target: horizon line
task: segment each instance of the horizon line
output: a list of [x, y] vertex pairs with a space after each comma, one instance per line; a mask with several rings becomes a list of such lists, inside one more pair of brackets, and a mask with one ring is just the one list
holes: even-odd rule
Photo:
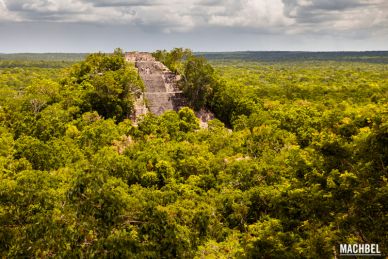
[[[205, 50], [200, 51], [192, 50], [193, 53], [236, 53], [259, 52], [282, 52], [305, 53], [354, 53], [377, 52], [388, 52], [388, 48], [387, 50], [238, 50], [216, 51], [203, 51]], [[101, 51], [83, 52], [59, 52], [61, 51], [55, 52], [0, 52], [0, 55], [4, 55], [25, 54], [87, 54], [99, 52], [106, 53], [112, 53], [110, 52], [103, 51], [99, 50]], [[137, 50], [129, 50], [121, 49], [125, 52], [139, 51], [142, 52], [153, 52], [158, 50], [149, 51]]]

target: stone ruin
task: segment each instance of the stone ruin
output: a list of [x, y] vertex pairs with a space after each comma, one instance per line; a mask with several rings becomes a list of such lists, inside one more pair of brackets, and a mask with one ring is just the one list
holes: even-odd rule
[[[155, 59], [150, 53], [142, 52], [127, 52], [125, 56], [126, 61], [134, 63], [142, 80], [143, 80], [145, 87], [144, 93], [136, 100], [133, 114], [132, 115], [132, 119], [135, 123], [138, 117], [150, 112], [156, 115], [160, 115], [166, 111], [171, 110], [179, 111], [183, 107], [188, 106], [188, 103], [181, 90], [179, 89], [178, 84], [180, 77], [172, 72], [163, 64]], [[214, 115], [209, 112], [201, 111], [196, 114], [200, 121], [201, 127], [207, 127], [207, 121], [215, 118]]]
[[151, 61], [156, 62], [155, 58], [149, 53], [145, 52], [129, 52], [125, 53], [125, 60], [128, 62], [137, 63], [135, 62], [146, 61]]

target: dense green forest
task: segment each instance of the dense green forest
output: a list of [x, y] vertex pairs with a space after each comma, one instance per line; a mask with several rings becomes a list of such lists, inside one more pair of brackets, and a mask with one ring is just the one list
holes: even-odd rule
[[[299, 60], [280, 62], [269, 62], [249, 60], [207, 60], [192, 54], [190, 50], [156, 51], [154, 56], [182, 77], [180, 85], [191, 106], [177, 112], [169, 111], [158, 117], [149, 114], [134, 124], [129, 120], [136, 97], [145, 89], [133, 64], [124, 62], [123, 53], [118, 49], [112, 54], [89, 54], [82, 62], [37, 60], [23, 61], [0, 61], [0, 256], [6, 258], [47, 257], [74, 258], [334, 258], [340, 243], [378, 243], [382, 252], [387, 253], [388, 147], [388, 65], [376, 62], [359, 62]], [[210, 109], [216, 116], [207, 129], [201, 129], [193, 110]]]
[[241, 60], [250, 61], [273, 62], [288, 62], [319, 61], [333, 61], [352, 62], [375, 63], [381, 63], [388, 64], [388, 51], [367, 51], [353, 52], [349, 51], [339, 52], [315, 52], [293, 51], [242, 51], [238, 52], [199, 52], [194, 54], [202, 56], [210, 60]]
[[0, 53], [0, 60], [24, 61], [45, 61], [49, 63], [50, 65], [50, 61], [59, 61], [72, 62], [81, 61], [89, 54], [83, 53], [12, 53], [10, 54]]

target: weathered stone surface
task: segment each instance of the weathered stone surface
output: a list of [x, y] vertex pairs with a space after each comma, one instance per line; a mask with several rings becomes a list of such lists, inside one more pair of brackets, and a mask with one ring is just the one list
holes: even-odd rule
[[146, 52], [128, 52], [126, 53], [125, 54], [125, 58], [127, 62], [148, 61], [155, 61], [155, 59], [150, 53]]
[[[125, 56], [127, 62], [134, 62], [138, 70], [139, 74], [145, 85], [145, 92], [136, 101], [132, 118], [136, 123], [136, 119], [149, 112], [156, 115], [160, 115], [166, 111], [171, 110], [180, 111], [178, 110], [188, 105], [188, 103], [182, 92], [178, 87], [179, 75], [176, 75], [169, 70], [165, 65], [155, 59], [150, 53], [140, 52], [128, 52]], [[214, 119], [214, 115], [208, 111], [202, 110], [196, 113], [197, 116], [200, 120], [201, 127], [206, 128], [209, 120]]]
[[[164, 111], [173, 110], [177, 111], [182, 107], [187, 106], [187, 102], [177, 85], [178, 77], [160, 62], [157, 61], [148, 53], [131, 52], [126, 54], [126, 60], [129, 62], [134, 62], [139, 72], [139, 74], [145, 85], [145, 90], [144, 95], [139, 98], [135, 106], [135, 117], [150, 112], [157, 115], [161, 115]], [[145, 111], [144, 106], [149, 110]]]

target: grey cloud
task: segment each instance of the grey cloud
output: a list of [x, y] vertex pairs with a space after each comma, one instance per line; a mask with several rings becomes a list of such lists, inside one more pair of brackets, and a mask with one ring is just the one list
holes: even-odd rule
[[365, 5], [368, 5], [368, 3], [363, 3], [363, 1], [357, 0], [338, 0], [334, 1], [320, 0], [312, 0], [311, 3], [311, 8], [313, 9], [328, 10], [332, 10], [339, 11], [348, 9], [355, 8]]
[[236, 0], [198, 0], [194, 2], [195, 5], [202, 6], [229, 6], [235, 4], [237, 2], [241, 3], [244, 1]]
[[356, 8], [367, 4], [361, 2], [357, 0], [344, 0], [330, 1], [318, 0], [314, 0], [313, 2], [313, 6], [318, 9], [325, 10], [335, 10], [339, 11], [354, 8]]
[[333, 34], [364, 35], [368, 32], [372, 34], [380, 33], [388, 28], [388, 5], [387, 0], [184, 0], [46, 0], [0, 0], [0, 21], [27, 21], [64, 22], [119, 25], [124, 25], [148, 32], [185, 32], [200, 29], [207, 30], [224, 28], [232, 31], [256, 34], [268, 33], [277, 34], [299, 34], [314, 33]]
[[207, 6], [213, 6], [222, 5], [223, 1], [221, 0], [199, 0], [196, 2], [198, 5]]
[[284, 15], [294, 20], [294, 25], [288, 30], [294, 33], [320, 33], [330, 35], [336, 35], [347, 36], [355, 38], [367, 37], [368, 33], [370, 35], [382, 30], [381, 27], [388, 27], [388, 3], [383, 0], [339, 0], [335, 1], [321, 0], [282, 0], [284, 5]]
[[44, 12], [48, 11], [55, 12], [66, 12], [73, 11], [71, 12], [83, 11], [78, 9], [79, 4], [74, 5], [73, 3], [77, 3], [77, 1], [67, 0], [63, 1], [37, 0], [3, 0], [8, 10], [12, 12]]
[[0, 0], [0, 35], [8, 35], [1, 40], [0, 51], [68, 51], [72, 52], [102, 50], [109, 51], [118, 46], [128, 49], [149, 50], [182, 46], [204, 51], [209, 50], [219, 51], [226, 50], [345, 50], [384, 49], [388, 40], [388, 0], [184, 0], [39, 0]]
[[85, 8], [79, 8], [84, 6], [79, 4], [72, 5], [72, 0], [58, 2], [46, 0], [4, 0], [4, 4], [9, 12], [20, 17], [20, 20], [35, 21], [54, 21], [71, 20], [74, 16], [79, 14], [85, 11]]
[[[39, 2], [37, 1], [32, 1], [14, 0], [4, 0], [4, 4], [5, 4], [8, 10], [13, 11], [17, 11], [15, 12], [22, 11], [29, 9], [28, 6], [29, 4], [33, 4], [35, 2]], [[44, 4], [45, 2], [47, 5], [48, 1], [38, 1]]]
[[155, 0], [93, 0], [84, 0], [84, 2], [89, 3], [96, 7], [111, 7], [140, 6], [152, 6], [161, 5], [162, 3], [161, 1]]
[[282, 0], [284, 7], [284, 12], [286, 16], [293, 18], [299, 18], [303, 19], [306, 16], [312, 16], [318, 14], [326, 14], [330, 15], [332, 11], [333, 12], [337, 11], [337, 12], [350, 10], [351, 9], [357, 9], [361, 7], [363, 8], [376, 5], [376, 1], [370, 0], [338, 0], [334, 1], [326, 0]]

